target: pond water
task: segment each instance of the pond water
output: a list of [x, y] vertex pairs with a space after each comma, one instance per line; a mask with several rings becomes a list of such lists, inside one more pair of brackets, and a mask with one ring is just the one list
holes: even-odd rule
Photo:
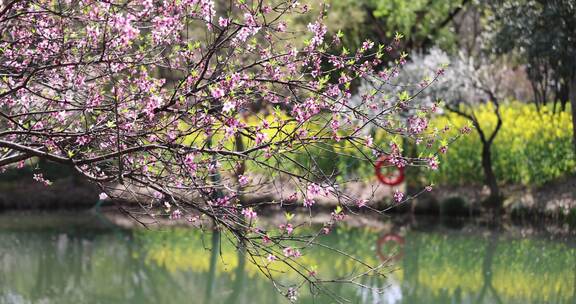
[[[161, 230], [121, 229], [90, 213], [79, 214], [0, 215], [0, 303], [282, 303], [288, 303], [244, 256], [223, 242], [220, 255], [211, 255], [211, 235], [190, 228], [166, 228]], [[383, 293], [379, 293], [349, 285], [339, 285], [331, 287], [335, 295], [350, 299], [352, 303], [576, 303], [576, 240], [571, 232], [549, 233], [549, 227], [538, 228], [508, 225], [495, 229], [467, 222], [456, 225], [420, 220], [388, 225], [381, 229], [342, 227], [323, 239], [325, 243], [373, 263], [388, 255], [389, 244], [396, 243], [396, 261], [387, 277], [365, 279], [362, 284], [374, 287], [386, 287]], [[355, 266], [347, 259], [332, 252], [319, 250], [307, 252], [301, 259], [303, 263], [316, 266], [319, 276], [332, 277], [351, 272]], [[313, 296], [303, 288], [299, 295], [299, 303], [334, 303], [330, 298]]]

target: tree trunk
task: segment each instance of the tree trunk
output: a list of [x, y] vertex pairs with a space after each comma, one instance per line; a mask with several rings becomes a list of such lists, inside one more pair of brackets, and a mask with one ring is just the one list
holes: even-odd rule
[[489, 187], [490, 193], [489, 197], [481, 204], [495, 211], [495, 217], [499, 216], [501, 213], [503, 205], [503, 198], [500, 192], [495, 174], [494, 175], [492, 160], [491, 147], [503, 123], [498, 100], [493, 92], [487, 91], [495, 107], [494, 113], [495, 113], [497, 119], [497, 123], [496, 127], [490, 136], [488, 138], [482, 129], [478, 120], [474, 115], [467, 114], [455, 108], [447, 107], [448, 110], [472, 121], [482, 143], [482, 158], [481, 162], [485, 179], [485, 185]]
[[573, 140], [574, 150], [576, 154], [576, 73], [573, 73], [573, 74], [569, 82], [569, 91], [571, 106], [572, 119], [573, 127]]
[[214, 294], [216, 283], [216, 269], [219, 255], [220, 257], [221, 232], [215, 228], [212, 232], [212, 243], [208, 276], [206, 288], [206, 296], [205, 294], [206, 303], [212, 303], [212, 298]]
[[484, 142], [482, 148], [482, 165], [485, 178], [485, 184], [489, 187], [490, 193], [489, 197], [486, 201], [486, 205], [490, 208], [495, 210], [498, 215], [502, 207], [502, 199], [500, 194], [500, 190], [498, 185], [496, 177], [493, 170], [492, 161], [491, 146], [491, 142]]
[[569, 83], [563, 82], [562, 82], [558, 93], [556, 97], [556, 98], [560, 103], [562, 112], [566, 109], [566, 105], [567, 103], [570, 99], [569, 94], [570, 96], [570, 89], [569, 91], [570, 86]]

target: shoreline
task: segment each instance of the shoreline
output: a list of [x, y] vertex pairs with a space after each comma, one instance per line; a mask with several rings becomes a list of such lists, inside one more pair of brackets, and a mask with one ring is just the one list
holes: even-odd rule
[[[407, 228], [422, 231], [429, 231], [430, 229], [443, 230], [447, 232], [456, 230], [465, 233], [477, 233], [481, 231], [495, 231], [508, 232], [518, 236], [539, 235], [549, 238], [562, 238], [568, 236], [570, 240], [576, 233], [576, 226], [543, 218], [528, 220], [503, 219], [452, 217], [442, 217], [422, 215], [401, 214], [377, 217], [369, 214], [349, 215], [343, 222], [335, 227], [363, 228], [384, 233], [400, 233]], [[177, 229], [203, 229], [207, 232], [211, 230], [209, 221], [203, 221], [200, 228], [197, 222], [192, 223], [183, 219], [177, 220], [170, 220], [166, 218], [161, 218], [145, 227], [115, 207], [110, 206], [97, 210], [93, 209], [75, 210], [15, 210], [0, 213], [0, 230], [18, 230], [24, 225], [27, 231], [71, 228], [75, 231], [83, 231], [87, 229], [93, 231], [148, 229], [154, 230]], [[320, 226], [322, 221], [330, 217], [329, 213], [322, 212], [315, 214], [312, 219], [306, 214], [300, 212], [295, 214], [293, 221], [294, 225], [315, 226]], [[275, 227], [285, 221], [283, 215], [263, 215], [259, 218], [261, 227]]]
[[[97, 206], [100, 191], [97, 186], [73, 174], [66, 174], [58, 176], [50, 187], [32, 181], [30, 174], [26, 174], [0, 181], [0, 214], [13, 211], [72, 211], [89, 210]], [[543, 218], [576, 225], [576, 176], [569, 176], [538, 187], [531, 187], [516, 185], [503, 185], [501, 190], [505, 193], [504, 204], [504, 211], [499, 219], [503, 220], [520, 221], [535, 220]], [[487, 188], [477, 185], [467, 185], [465, 186], [435, 186], [431, 192], [426, 192], [422, 195], [401, 205], [395, 206], [385, 213], [389, 216], [407, 215], [430, 216], [440, 218], [462, 218], [481, 219], [491, 216], [483, 207], [482, 203], [488, 195]], [[282, 211], [297, 212], [307, 210], [298, 202], [287, 203], [281, 211], [277, 204], [271, 205], [263, 202], [276, 200], [280, 201], [278, 195], [270, 191], [261, 191], [257, 193], [252, 193], [245, 196], [247, 205], [258, 205], [258, 212], [263, 215], [273, 215]], [[378, 194], [371, 206], [381, 210], [390, 206], [392, 192], [390, 188], [380, 186], [370, 182], [357, 183], [345, 190], [357, 197], [361, 197], [371, 192]], [[326, 197], [319, 200], [310, 211], [317, 213], [329, 213], [338, 205], [336, 200]], [[123, 201], [115, 203], [130, 210], [137, 206], [134, 202]], [[348, 207], [352, 211], [367, 214], [355, 207]], [[107, 201], [104, 205], [115, 205]], [[407, 186], [402, 184], [401, 189]]]

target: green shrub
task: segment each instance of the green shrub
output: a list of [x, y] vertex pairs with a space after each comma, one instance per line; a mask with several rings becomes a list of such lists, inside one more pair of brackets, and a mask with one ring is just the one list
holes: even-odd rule
[[425, 199], [419, 199], [412, 203], [415, 204], [413, 209], [415, 214], [436, 215], [440, 212], [440, 207], [439, 202], [432, 196]]
[[469, 215], [469, 211], [468, 206], [465, 200], [459, 197], [452, 197], [447, 199], [442, 202], [440, 207], [440, 211], [442, 215], [453, 216], [465, 216]]

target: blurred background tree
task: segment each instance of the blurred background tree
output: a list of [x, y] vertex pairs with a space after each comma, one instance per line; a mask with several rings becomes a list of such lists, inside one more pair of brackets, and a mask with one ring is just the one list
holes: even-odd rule
[[[493, 50], [497, 53], [512, 53], [518, 56], [522, 62], [526, 64], [528, 74], [534, 93], [534, 100], [538, 107], [552, 101], [556, 111], [556, 103], [560, 102], [563, 110], [570, 99], [572, 103], [573, 130], [576, 130], [576, 2], [569, 0], [498, 0], [490, 2], [491, 13], [489, 22], [492, 35]], [[576, 150], [576, 132], [574, 133], [574, 144]]]
[[[453, 116], [458, 114], [465, 120], [471, 121], [476, 131], [468, 146], [454, 147], [444, 160], [443, 169], [435, 177], [443, 184], [468, 184], [480, 180], [489, 188], [491, 198], [501, 197], [500, 185], [509, 184], [539, 185], [573, 173], [574, 153], [566, 149], [564, 142], [575, 134], [576, 126], [576, 68], [576, 2], [567, 0], [507, 0], [471, 1], [465, 0], [417, 1], [384, 0], [329, 1], [331, 8], [327, 16], [330, 31], [342, 30], [344, 47], [354, 48], [367, 38], [379, 43], [389, 41], [398, 31], [405, 36], [404, 42], [411, 55], [398, 83], [402, 86], [416, 86], [423, 80], [429, 80], [439, 65], [448, 64], [445, 79], [424, 91], [420, 97], [430, 100], [443, 99], [445, 103], [446, 117], [462, 125], [462, 121]], [[501, 128], [506, 135], [514, 133], [517, 139], [496, 138]], [[362, 83], [356, 83], [358, 96], [365, 91]], [[524, 142], [532, 147], [517, 148], [516, 141]], [[541, 138], [532, 137], [532, 132], [541, 133]], [[504, 147], [514, 150], [505, 154]], [[565, 115], [570, 109], [573, 115]], [[572, 119], [572, 127], [566, 125]], [[546, 139], [550, 145], [542, 145]], [[568, 108], [570, 99], [574, 103]], [[535, 112], [528, 107], [535, 106]]]
[[407, 49], [425, 51], [437, 44], [447, 50], [456, 51], [457, 41], [457, 31], [453, 29], [458, 26], [460, 17], [463, 11], [472, 1], [468, 0], [442, 0], [438, 1], [424, 0], [407, 1], [399, 0], [362, 0], [358, 1], [348, 0], [329, 0], [330, 10], [327, 23], [332, 31], [340, 30], [344, 33], [343, 43], [348, 48], [359, 47], [363, 40], [368, 39], [381, 43], [392, 40], [397, 32], [401, 33], [405, 36], [404, 45]]

